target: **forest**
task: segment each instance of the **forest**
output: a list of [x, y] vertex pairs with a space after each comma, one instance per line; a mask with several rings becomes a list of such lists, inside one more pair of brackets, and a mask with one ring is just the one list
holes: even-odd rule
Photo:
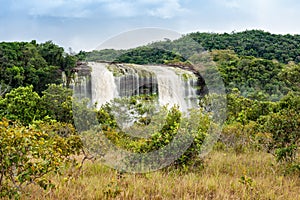
[[[39, 44], [35, 41], [27, 42], [0, 42], [0, 49], [0, 198], [9, 199], [180, 199], [299, 199], [300, 185], [300, 35], [284, 35], [274, 34], [260, 30], [248, 30], [243, 32], [221, 33], [190, 33], [174, 41], [166, 40], [127, 50], [95, 50], [90, 52], [68, 53], [61, 47], [50, 41]], [[201, 115], [201, 122], [195, 121], [197, 127], [193, 134], [193, 141], [184, 154], [169, 166], [154, 172], [132, 174], [108, 168], [89, 153], [89, 149], [96, 148], [100, 143], [95, 142], [95, 146], [87, 148], [82, 137], [94, 140], [102, 140], [100, 132], [118, 147], [136, 153], [146, 153], [166, 146], [174, 139], [183, 119], [179, 110], [175, 106], [167, 112], [165, 122], [160, 131], [156, 131], [146, 140], [126, 135], [120, 128], [111, 112], [111, 105], [107, 104], [98, 109], [94, 106], [88, 108], [86, 100], [74, 102], [73, 90], [69, 87], [75, 79], [77, 62], [100, 61], [119, 63], [154, 64], [187, 67], [193, 67], [193, 62], [200, 62], [206, 67], [215, 66], [224, 84], [226, 93], [219, 98], [226, 99], [226, 117], [217, 141], [208, 155], [199, 157], [205, 139], [209, 134], [209, 125], [213, 122], [203, 106], [195, 113], [195, 118]], [[133, 106], [140, 108], [141, 99], [151, 100], [152, 96], [133, 96], [128, 99]], [[73, 117], [74, 109], [87, 119]], [[137, 126], [146, 126], [148, 122], [141, 118]], [[210, 101], [208, 96], [199, 101], [205, 104]], [[96, 133], [85, 128], [95, 126]], [[89, 116], [95, 116], [95, 121], [89, 121]], [[76, 122], [82, 124], [82, 127], [75, 127]], [[66, 75], [66, 80], [62, 80], [62, 73]]]

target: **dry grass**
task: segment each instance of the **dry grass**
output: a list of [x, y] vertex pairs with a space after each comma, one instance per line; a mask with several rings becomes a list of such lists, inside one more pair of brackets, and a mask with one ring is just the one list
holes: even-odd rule
[[33, 186], [27, 189], [28, 195], [23, 197], [23, 199], [53, 199], [57, 200], [62, 199], [158, 199], [275, 199], [290, 200], [300, 199], [300, 178], [295, 175], [283, 176], [278, 165], [274, 161], [272, 157], [268, 154], [260, 152], [246, 153], [236, 155], [235, 153], [213, 152], [205, 159], [205, 168], [186, 173], [180, 173], [177, 171], [162, 171], [146, 174], [124, 174], [120, 179], [115, 171], [97, 163], [86, 163], [83, 174], [76, 179], [64, 179], [58, 175], [52, 178], [57, 184], [57, 189], [50, 191], [43, 191]]

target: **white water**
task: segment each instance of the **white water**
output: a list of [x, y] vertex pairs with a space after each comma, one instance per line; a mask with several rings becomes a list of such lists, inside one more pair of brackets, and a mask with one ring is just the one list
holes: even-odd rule
[[114, 77], [112, 72], [107, 69], [105, 63], [98, 63], [92, 62], [88, 64], [90, 65], [88, 66], [92, 67], [91, 77], [92, 97], [92, 102], [93, 106], [96, 102], [97, 104], [97, 108], [99, 108], [104, 104], [112, 100], [117, 97], [118, 97], [118, 92]]
[[195, 80], [188, 80], [184, 81], [181, 75], [176, 74], [174, 68], [169, 67], [149, 66], [150, 70], [156, 74], [158, 84], [159, 104], [162, 106], [166, 105], [170, 107], [175, 105], [179, 106], [180, 111], [186, 112], [192, 107], [197, 105], [196, 98], [197, 100], [196, 90], [192, 86], [190, 82], [193, 82]]
[[[184, 112], [193, 107], [197, 106], [198, 98], [196, 94], [196, 89], [192, 86], [195, 85], [197, 80], [193, 79], [183, 80], [182, 76], [176, 72], [175, 68], [155, 66], [142, 66], [134, 65], [134, 69], [129, 66], [126, 66], [126, 75], [114, 77], [112, 72], [107, 69], [107, 63], [98, 63], [92, 62], [88, 64], [92, 68], [91, 79], [92, 104], [97, 103], [97, 108], [100, 108], [104, 104], [116, 98], [126, 96], [131, 96], [135, 94], [139, 95], [141, 91], [140, 90], [144, 84], [151, 87], [151, 90], [154, 94], [158, 88], [158, 101], [161, 106], [166, 105], [170, 106], [178, 105], [180, 110]], [[148, 75], [143, 77], [139, 76], [140, 70], [149, 71]], [[149, 76], [150, 72], [152, 72], [153, 76]], [[184, 73], [188, 73], [193, 74], [190, 72], [185, 71]]]
[[159, 104], [161, 105], [165, 105], [172, 106], [176, 105], [180, 106], [180, 110], [182, 111], [186, 111], [187, 109], [187, 105], [184, 99], [184, 86], [181, 81], [180, 78], [174, 71], [169, 69], [165, 67], [151, 66], [152, 67], [148, 67], [156, 74], [158, 84]]

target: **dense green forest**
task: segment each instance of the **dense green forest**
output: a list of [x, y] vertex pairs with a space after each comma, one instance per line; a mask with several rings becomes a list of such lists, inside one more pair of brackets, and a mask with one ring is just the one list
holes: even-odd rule
[[[0, 125], [0, 197], [18, 198], [27, 186], [33, 183], [47, 190], [55, 188], [49, 174], [64, 173], [66, 169], [81, 170], [83, 164], [90, 156], [80, 136], [93, 137], [93, 132], [84, 127], [103, 125], [96, 129], [120, 147], [136, 153], [143, 153], [152, 151], [165, 146], [175, 137], [182, 119], [180, 111], [174, 107], [166, 114], [166, 121], [161, 130], [154, 133], [147, 140], [130, 137], [121, 130], [111, 112], [111, 105], [106, 105], [99, 109], [95, 107], [87, 108], [85, 101], [74, 103], [73, 91], [68, 87], [74, 78], [77, 61], [105, 61], [144, 64], [160, 64], [182, 66], [192, 66], [194, 59], [203, 59], [203, 65], [207, 65], [206, 59], [213, 61], [223, 80], [227, 92], [222, 98], [227, 98], [227, 108], [226, 119], [219, 139], [214, 147], [215, 151], [240, 153], [251, 152], [256, 155], [260, 152], [272, 155], [280, 166], [280, 171], [275, 173], [299, 177], [300, 171], [300, 160], [299, 156], [300, 134], [300, 35], [278, 35], [258, 30], [253, 30], [236, 33], [192, 33], [174, 41], [167, 40], [128, 50], [114, 50], [110, 49], [88, 52], [81, 51], [75, 55], [67, 54], [63, 48], [50, 41], [39, 44], [35, 41], [27, 42], [0, 42], [0, 53]], [[194, 116], [202, 115], [202, 120], [194, 134], [194, 141], [187, 151], [166, 170], [178, 170], [184, 172], [197, 168], [204, 169], [203, 160], [197, 156], [208, 133], [211, 118], [208, 113], [202, 113], [204, 106]], [[131, 97], [127, 99], [132, 106], [141, 107], [141, 98], [152, 99], [147, 97]], [[243, 175], [240, 181], [252, 187], [252, 180]], [[74, 109], [86, 118], [74, 118]], [[66, 76], [66, 83], [62, 85], [62, 71]], [[137, 126], [148, 125], [143, 118]], [[76, 123], [84, 124], [78, 130], [74, 128]], [[95, 116], [96, 121], [88, 121], [88, 116]], [[82, 156], [82, 161], [73, 155]], [[202, 102], [210, 101], [204, 97]]]
[[41, 44], [37, 44], [35, 40], [30, 42], [4, 42], [0, 43], [0, 61], [1, 71], [0, 75], [1, 85], [1, 89], [0, 94], [12, 88], [16, 88], [20, 86], [27, 86], [32, 85], [35, 91], [39, 93], [46, 89], [48, 84], [52, 83], [57, 84], [62, 83], [61, 72], [64, 71], [68, 77], [71, 77], [72, 70], [75, 66], [77, 60], [76, 56], [72, 56], [65, 53], [63, 48], [50, 41]]
[[[300, 62], [300, 35], [293, 35], [289, 34], [285, 35], [273, 34], [260, 30], [250, 30], [250, 31], [226, 33], [201, 33], [197, 32], [188, 34], [174, 41], [166, 40], [168, 41], [155, 42], [151, 44], [147, 45], [147, 47], [155, 47], [160, 49], [175, 50], [186, 48], [183, 52], [198, 51], [203, 49], [192, 49], [195, 48], [200, 48], [195, 46], [191, 47], [192, 42], [186, 42], [192, 39], [198, 43], [205, 50], [211, 51], [214, 50], [232, 50], [240, 56], [252, 56], [269, 60], [277, 60], [278, 62], [287, 64], [291, 61], [296, 63]], [[86, 55], [88, 60], [102, 59], [103, 60], [111, 59], [112, 54], [114, 58], [119, 55], [126, 53], [126, 51], [122, 50], [117, 51], [111, 50], [104, 50], [99, 52], [95, 51], [91, 52], [81, 52], [80, 54]], [[141, 50], [140, 54], [135, 56], [141, 56], [144, 64], [146, 63], [148, 58], [152, 60], [152, 57], [146, 54], [147, 48], [138, 48], [135, 50]], [[160, 52], [160, 58], [168, 56], [161, 52]], [[121, 60], [127, 61], [122, 56]], [[150, 55], [154, 52], [149, 51]], [[134, 58], [130, 58], [132, 62]]]
[[205, 49], [210, 50], [215, 50], [213, 49], [222, 50], [227, 49], [234, 50], [238, 55], [243, 56], [252, 56], [265, 59], [272, 60], [276, 60], [282, 63], [287, 63], [293, 61], [297, 63], [300, 62], [300, 56], [299, 58], [300, 48], [300, 35], [293, 35], [289, 34], [285, 35], [271, 34], [271, 33], [259, 30], [249, 30], [251, 31], [238, 32], [236, 33], [234, 32], [230, 34], [226, 33], [222, 34], [206, 33], [192, 33], [188, 35], [190, 36], [202, 45]]

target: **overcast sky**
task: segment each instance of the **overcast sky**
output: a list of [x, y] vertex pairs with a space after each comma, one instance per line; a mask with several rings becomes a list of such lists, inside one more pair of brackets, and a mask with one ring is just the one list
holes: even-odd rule
[[92, 50], [96, 48], [106, 40], [123, 32], [145, 27], [153, 27], [172, 30], [181, 33], [187, 33], [196, 31], [205, 32], [225, 32], [240, 31], [248, 29], [260, 29], [276, 33], [285, 33], [300, 34], [300, 1], [296, 0], [135, 0], [31, 0], [0, 0], [0, 41], [30, 41], [34, 39], [40, 42], [51, 40], [66, 49], [70, 47], [76, 51], [83, 50]]

